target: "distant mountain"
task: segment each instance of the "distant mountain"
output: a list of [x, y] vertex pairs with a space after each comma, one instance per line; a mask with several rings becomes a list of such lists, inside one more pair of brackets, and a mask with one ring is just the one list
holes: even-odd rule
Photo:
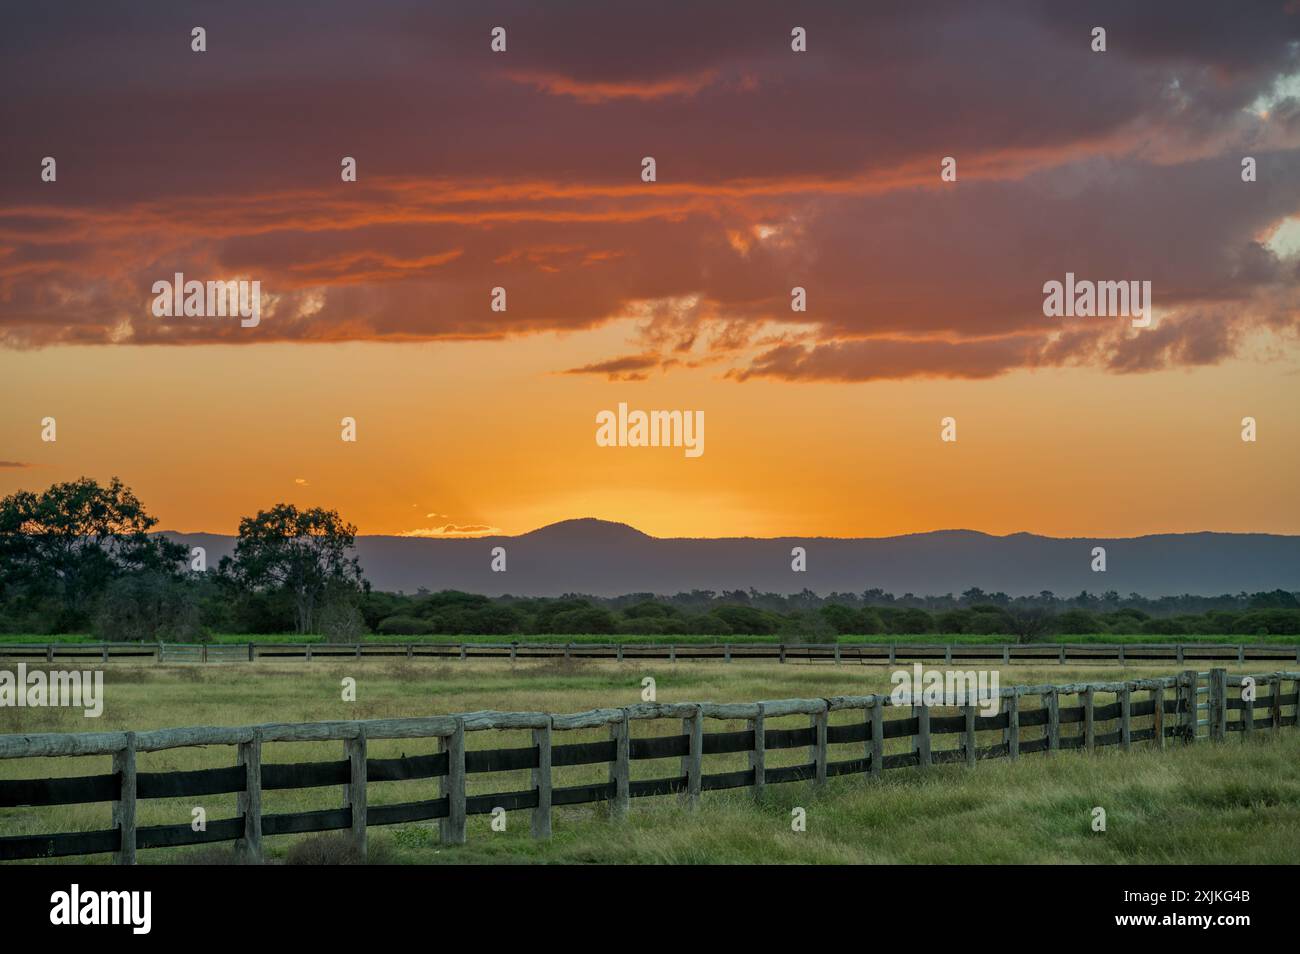
[[[1023, 533], [1000, 537], [967, 530], [940, 531], [882, 538], [653, 538], [626, 524], [590, 519], [561, 521], [518, 536], [447, 539], [359, 536], [356, 547], [366, 576], [377, 590], [455, 589], [492, 595], [538, 596], [577, 593], [605, 596], [639, 592], [670, 594], [682, 591], [750, 589], [790, 594], [806, 588], [821, 594], [879, 588], [897, 595], [955, 595], [971, 587], [1018, 596], [1050, 590], [1059, 595], [1112, 590], [1152, 597], [1183, 594], [1206, 595], [1279, 589], [1300, 590], [1300, 536], [1201, 532], [1124, 538], [1052, 538]], [[210, 566], [233, 551], [235, 539], [226, 535], [166, 533], [188, 546], [204, 546]], [[791, 571], [791, 549], [797, 545], [807, 550], [807, 572]], [[490, 571], [492, 547], [506, 548], [507, 572]], [[1106, 547], [1107, 573], [1090, 570], [1094, 546]]]

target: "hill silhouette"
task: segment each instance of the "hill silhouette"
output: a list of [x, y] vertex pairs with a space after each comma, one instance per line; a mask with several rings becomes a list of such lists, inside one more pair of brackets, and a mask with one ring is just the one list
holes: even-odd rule
[[[361, 535], [356, 546], [366, 576], [377, 590], [457, 589], [489, 595], [552, 596], [571, 592], [607, 596], [638, 592], [667, 594], [698, 589], [715, 591], [746, 589], [792, 594], [806, 588], [820, 594], [878, 588], [898, 595], [959, 593], [971, 587], [1018, 596], [1049, 590], [1061, 595], [1112, 590], [1152, 597], [1184, 594], [1205, 595], [1278, 589], [1300, 590], [1300, 536], [1203, 532], [1120, 538], [1052, 538], [1023, 532], [999, 537], [971, 530], [947, 530], [879, 538], [655, 538], [623, 523], [586, 518], [557, 522], [520, 535], [449, 539]], [[234, 536], [167, 532], [167, 536], [191, 546], [205, 546], [210, 566], [234, 549]], [[797, 545], [807, 550], [807, 572], [791, 571], [791, 549]], [[1094, 546], [1107, 548], [1107, 573], [1090, 571]], [[507, 572], [490, 571], [492, 547], [506, 548]]]

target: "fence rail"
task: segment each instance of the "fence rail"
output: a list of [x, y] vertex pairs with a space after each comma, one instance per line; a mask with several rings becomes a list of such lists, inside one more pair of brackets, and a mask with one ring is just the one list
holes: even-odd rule
[[[607, 801], [616, 817], [626, 814], [631, 798], [677, 794], [694, 808], [703, 791], [748, 788], [760, 796], [766, 785], [847, 775], [878, 777], [882, 770], [1026, 755], [1150, 741], [1162, 749], [1169, 738], [1194, 743], [1202, 723], [1210, 740], [1297, 725], [1300, 671], [1245, 677], [1214, 670], [1132, 681], [1002, 688], [997, 715], [983, 716], [978, 705], [930, 707], [921, 701], [876, 695], [738, 703], [651, 703], [570, 714], [482, 711], [434, 717], [223, 727], [190, 727], [147, 731], [0, 736], [0, 759], [112, 755], [112, 773], [91, 776], [0, 781], [0, 808], [112, 802], [112, 827], [100, 831], [0, 837], [0, 861], [113, 852], [118, 863], [134, 863], [138, 849], [232, 841], [248, 860], [260, 860], [264, 836], [344, 830], [364, 856], [368, 827], [437, 819], [444, 843], [464, 843], [468, 815], [530, 810], [533, 836], [549, 837], [554, 807]], [[194, 832], [189, 824], [136, 827], [139, 800], [237, 792], [239, 813]], [[184, 771], [139, 772], [137, 754], [206, 745], [237, 746], [235, 766]], [[263, 814], [263, 791], [344, 785], [343, 807], [283, 814]], [[334, 762], [267, 763], [262, 760], [265, 743], [343, 741], [345, 757]], [[367, 783], [438, 778], [439, 797], [396, 804], [368, 806]], [[528, 790], [467, 795], [467, 774], [529, 770]], [[466, 733], [490, 730], [531, 730], [531, 746], [466, 750]], [[370, 740], [437, 739], [436, 754], [381, 758], [368, 757]], [[603, 764], [609, 766], [607, 782], [556, 788], [553, 773], [559, 767]], [[632, 761], [679, 758], [679, 772], [666, 778], [632, 779]], [[633, 721], [680, 719], [678, 735], [632, 737]], [[747, 754], [747, 769], [705, 775], [706, 755]], [[609, 740], [555, 744], [555, 733], [607, 727]], [[806, 748], [806, 762], [768, 768], [767, 752]], [[705, 719], [745, 723], [742, 731], [704, 732]], [[805, 728], [768, 727], [768, 720], [807, 715]], [[853, 758], [830, 760], [830, 746], [855, 746]], [[946, 734], [960, 737], [956, 748], [935, 749], [933, 740]], [[906, 752], [884, 755], [886, 739], [905, 739]], [[979, 732], [996, 732], [999, 743], [979, 746]], [[1260, 691], [1230, 695], [1250, 679]], [[849, 722], [830, 721], [839, 712], [854, 716]], [[1035, 697], [1040, 707], [1022, 708], [1022, 700]], [[1152, 724], [1135, 728], [1132, 721], [1149, 716]], [[1062, 697], [1077, 697], [1079, 705], [1061, 706]], [[1119, 723], [1115, 731], [1097, 731], [1104, 723]]]
[[939, 644], [910, 643], [846, 644], [694, 642], [671, 644], [516, 642], [423, 643], [419, 642], [176, 644], [146, 643], [84, 643], [0, 644], [0, 659], [35, 662], [141, 660], [160, 662], [252, 662], [259, 659], [308, 661], [375, 658], [532, 660], [541, 659], [667, 660], [671, 662], [769, 660], [877, 664], [908, 662], [1094, 663], [1205, 662], [1300, 662], [1300, 637], [1294, 645], [1260, 645], [1189, 643], [1120, 644]]

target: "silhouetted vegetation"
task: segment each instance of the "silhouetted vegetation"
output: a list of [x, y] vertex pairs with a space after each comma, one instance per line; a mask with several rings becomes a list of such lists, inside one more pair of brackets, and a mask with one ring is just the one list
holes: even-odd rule
[[241, 521], [235, 553], [211, 569], [187, 549], [152, 531], [157, 521], [116, 477], [105, 488], [86, 477], [36, 494], [20, 492], [0, 500], [0, 632], [41, 634], [89, 631], [110, 640], [196, 641], [210, 634], [316, 633], [348, 642], [365, 636], [467, 635], [510, 636], [608, 635], [754, 637], [830, 642], [842, 635], [1000, 635], [1026, 642], [1050, 635], [1267, 636], [1300, 634], [1300, 594], [1282, 590], [1219, 596], [1123, 597], [1113, 591], [1064, 597], [1047, 592], [1021, 597], [972, 588], [957, 596], [895, 596], [878, 589], [820, 596], [808, 590], [793, 594], [699, 590], [671, 595], [639, 593], [607, 598], [571, 594], [553, 598], [491, 597], [450, 590], [410, 594], [371, 591], [352, 550], [357, 530], [333, 511], [280, 504]]

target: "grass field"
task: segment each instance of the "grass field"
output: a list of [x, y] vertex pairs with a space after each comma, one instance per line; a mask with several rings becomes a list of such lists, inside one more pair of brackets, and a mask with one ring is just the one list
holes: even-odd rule
[[[1266, 731], [1247, 744], [1235, 732], [1226, 744], [1176, 745], [1161, 753], [1140, 742], [1129, 755], [1113, 749], [981, 762], [973, 771], [956, 765], [890, 771], [878, 783], [859, 777], [834, 779], [821, 791], [804, 782], [770, 786], [758, 805], [745, 790], [704, 794], [698, 812], [686, 812], [673, 797], [635, 799], [626, 823], [612, 823], [602, 805], [557, 808], [552, 841], [535, 843], [528, 835], [528, 812], [510, 813], [507, 832], [492, 832], [486, 816], [470, 817], [468, 845], [443, 848], [432, 822], [370, 830], [372, 859], [406, 863], [465, 862], [947, 862], [1220, 863], [1293, 862], [1300, 853], [1300, 731], [1285, 728], [1275, 740]], [[887, 691], [888, 669], [868, 666], [691, 663], [687, 665], [557, 661], [535, 664], [371, 660], [342, 663], [175, 666], [108, 664], [104, 716], [91, 721], [68, 709], [0, 709], [0, 733], [108, 730], [443, 714], [489, 708], [566, 712], [639, 703], [643, 676], [656, 678], [659, 701], [744, 701]], [[102, 805], [0, 810], [0, 835], [107, 828], [110, 806]], [[1020, 665], [1005, 669], [1003, 685], [1131, 678], [1170, 674], [1172, 667]], [[197, 804], [214, 820], [235, 814], [235, 795], [141, 801], [138, 822], [143, 825], [188, 823]], [[0, 761], [0, 778], [88, 775], [109, 771], [108, 757]], [[140, 772], [233, 765], [234, 748], [210, 747], [141, 754]], [[264, 793], [267, 813], [333, 808], [342, 803], [336, 788]], [[264, 762], [340, 759], [341, 743], [279, 743], [266, 745]], [[436, 780], [371, 784], [371, 805], [436, 797]], [[527, 789], [526, 771], [469, 775], [469, 794]], [[222, 860], [228, 848], [142, 850], [140, 863]], [[529, 745], [525, 732], [475, 732], [466, 737], [470, 749]], [[434, 740], [372, 742], [371, 758], [433, 752]], [[556, 769], [556, 786], [604, 781], [604, 765]], [[633, 763], [634, 779], [677, 774], [675, 761]], [[316, 836], [279, 836], [265, 842], [269, 861], [283, 860], [296, 842]], [[707, 756], [706, 773], [744, 768], [744, 755]], [[667, 721], [634, 723], [635, 735], [676, 735], [678, 724]], [[769, 768], [805, 761], [803, 750], [770, 751]], [[1107, 832], [1090, 831], [1091, 811], [1097, 805], [1107, 810]], [[340, 679], [357, 679], [357, 703], [340, 701]], [[606, 736], [596, 730], [564, 733], [558, 741], [593, 741]], [[831, 746], [831, 760], [860, 756], [860, 745]], [[791, 831], [791, 809], [807, 809], [807, 832]], [[769, 728], [805, 726], [806, 717], [769, 721]], [[738, 729], [742, 724], [709, 721], [707, 731]], [[936, 737], [935, 750], [957, 745], [957, 736]], [[887, 741], [886, 753], [904, 750], [906, 740]], [[862, 716], [836, 712], [833, 722]], [[1232, 672], [1261, 671], [1247, 663]], [[1026, 740], [1043, 730], [1025, 728]]]

